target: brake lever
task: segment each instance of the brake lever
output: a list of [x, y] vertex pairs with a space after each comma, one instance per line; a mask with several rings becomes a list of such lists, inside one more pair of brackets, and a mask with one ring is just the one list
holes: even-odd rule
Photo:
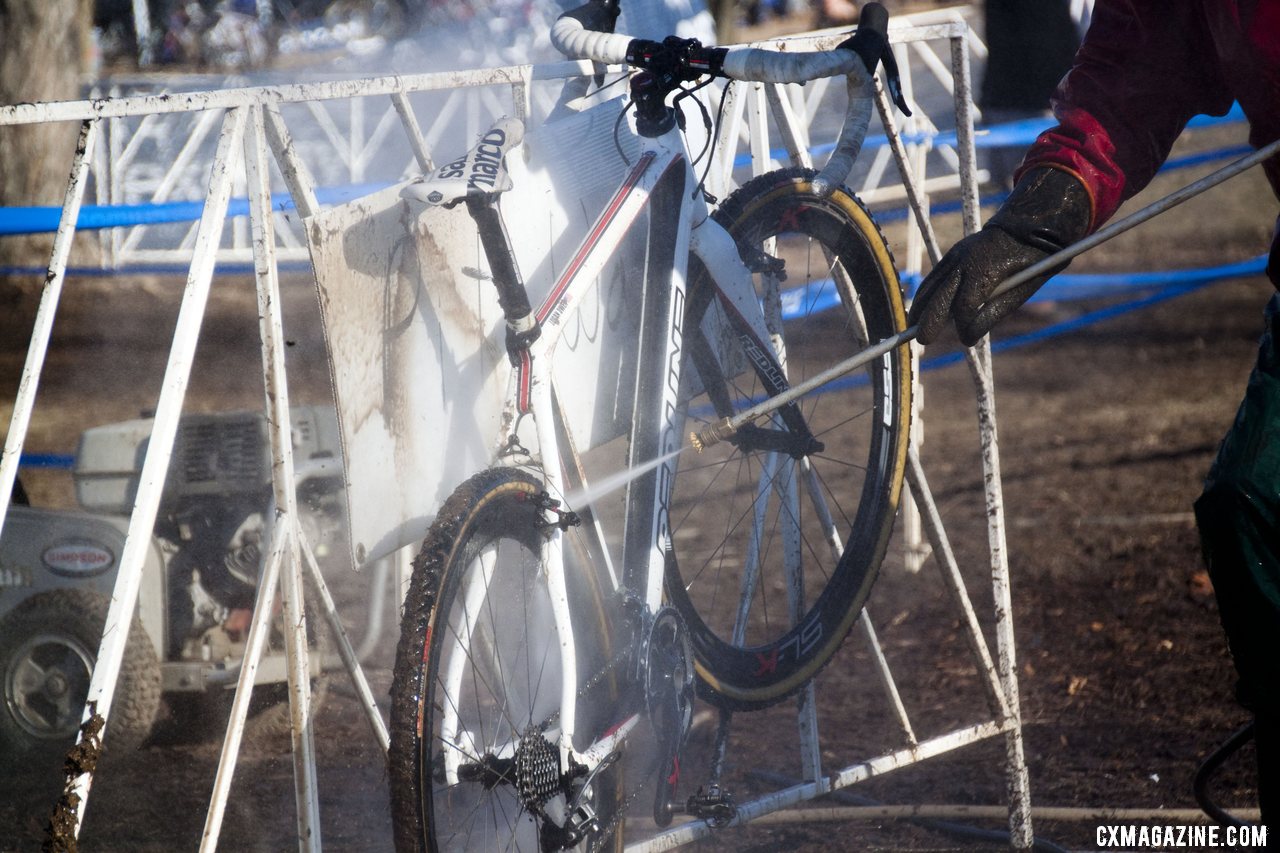
[[[588, 0], [582, 5], [563, 14], [578, 20], [588, 30], [614, 34], [616, 27], [616, 22], [620, 14], [620, 0]], [[602, 86], [606, 75], [603, 71], [594, 75], [593, 81], [597, 88]]]
[[896, 106], [907, 116], [912, 116], [903, 94], [899, 69], [887, 36], [888, 12], [880, 3], [867, 3], [862, 10], [859, 26], [851, 36], [837, 46], [854, 52], [861, 58], [869, 74], [874, 74], [877, 65], [882, 64], [885, 71], [885, 84]]
[[912, 113], [908, 106], [903, 92], [900, 74], [895, 55], [886, 40], [881, 60], [885, 71], [885, 84], [894, 103], [904, 115], [910, 117]]

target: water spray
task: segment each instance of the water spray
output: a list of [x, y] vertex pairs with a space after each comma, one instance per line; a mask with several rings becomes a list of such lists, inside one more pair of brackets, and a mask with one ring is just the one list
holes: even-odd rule
[[[1013, 275], [995, 288], [989, 298], [998, 296], [1041, 275], [1048, 273], [1079, 255], [1247, 170], [1280, 152], [1280, 139], [1182, 188]], [[920, 327], [913, 325], [903, 331], [884, 339], [872, 346], [773, 397], [730, 418], [724, 418], [699, 431], [690, 433], [690, 446], [699, 452], [722, 441], [730, 439], [743, 427], [768, 416], [783, 406], [915, 339]]]
[[687, 450], [690, 447], [682, 447], [668, 453], [633, 467], [616, 472], [595, 483], [587, 484], [565, 496], [564, 505], [572, 507], [587, 506], [625, 486]]

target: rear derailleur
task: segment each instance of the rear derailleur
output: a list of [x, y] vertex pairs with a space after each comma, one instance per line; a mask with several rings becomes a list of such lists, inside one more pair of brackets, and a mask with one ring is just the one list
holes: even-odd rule
[[[522, 736], [513, 756], [502, 758], [490, 753], [480, 757], [477, 762], [459, 767], [459, 779], [479, 783], [489, 790], [503, 784], [512, 786], [521, 806], [537, 819], [541, 853], [555, 853], [575, 847], [589, 836], [600, 831], [601, 824], [591, 803], [592, 785], [598, 774], [614, 764], [618, 757], [616, 753], [607, 757], [593, 770], [570, 759], [568, 768], [562, 772], [559, 748], [546, 738], [541, 727], [533, 726]], [[548, 803], [563, 795], [563, 820], [548, 814]]]

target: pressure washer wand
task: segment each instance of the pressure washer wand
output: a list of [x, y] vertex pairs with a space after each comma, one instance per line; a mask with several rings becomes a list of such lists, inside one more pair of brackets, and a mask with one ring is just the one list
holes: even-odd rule
[[[994, 289], [991, 296], [998, 296], [1017, 286], [1052, 270], [1077, 256], [1227, 180], [1280, 152], [1280, 139], [1268, 145], [1108, 226], [1008, 278]], [[917, 337], [919, 326], [911, 326], [771, 398], [730, 418], [724, 418], [690, 435], [690, 443], [698, 451], [732, 437], [742, 427], [773, 412], [835, 379], [861, 367]]]

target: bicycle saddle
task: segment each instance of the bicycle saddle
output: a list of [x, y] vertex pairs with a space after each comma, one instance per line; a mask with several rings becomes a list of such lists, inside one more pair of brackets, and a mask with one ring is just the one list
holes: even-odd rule
[[418, 200], [432, 206], [450, 206], [469, 196], [504, 192], [513, 186], [505, 165], [505, 155], [523, 140], [524, 125], [519, 119], [503, 117], [490, 128], [467, 153], [436, 169], [432, 174], [419, 177], [401, 189], [401, 198]]

